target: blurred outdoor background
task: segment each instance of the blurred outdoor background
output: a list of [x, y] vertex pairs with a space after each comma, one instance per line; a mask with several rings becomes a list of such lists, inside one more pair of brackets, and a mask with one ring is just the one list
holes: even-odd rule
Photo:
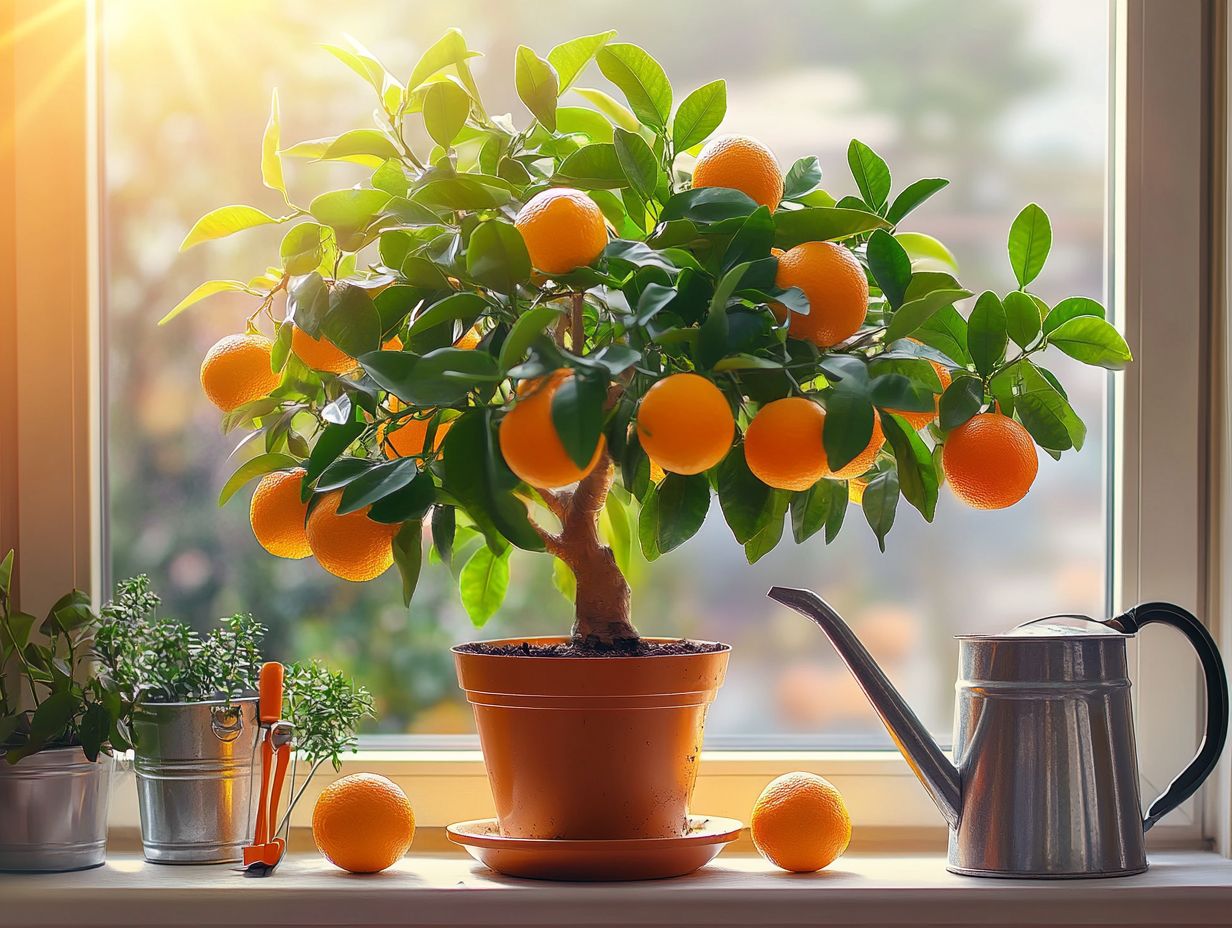
[[[855, 192], [844, 158], [849, 139], [857, 136], [889, 160], [897, 189], [922, 176], [945, 176], [953, 183], [903, 225], [941, 238], [956, 254], [968, 289], [1013, 287], [1004, 247], [1010, 222], [1025, 203], [1036, 200], [1051, 215], [1055, 245], [1036, 291], [1051, 303], [1076, 293], [1103, 299], [1109, 10], [1101, 0], [781, 0], [769, 6], [726, 0], [615, 3], [610, 0], [459, 0], [407, 3], [390, 0], [109, 0], [104, 10], [105, 291], [110, 571], [113, 579], [148, 572], [168, 611], [205, 629], [221, 615], [249, 610], [271, 627], [267, 656], [286, 660], [315, 656], [348, 671], [375, 693], [379, 716], [371, 733], [444, 735], [470, 732], [470, 714], [455, 685], [449, 645], [465, 639], [568, 631], [572, 608], [552, 587], [550, 558], [515, 555], [511, 591], [502, 612], [482, 631], [470, 626], [446, 568], [427, 564], [412, 609], [403, 609], [396, 570], [365, 586], [338, 581], [311, 562], [268, 557], [250, 534], [245, 491], [220, 511], [217, 494], [236, 462], [227, 458], [238, 437], [219, 434], [219, 414], [198, 387], [199, 360], [218, 337], [241, 329], [252, 299], [216, 296], [160, 330], [155, 321], [199, 282], [212, 277], [246, 279], [276, 260], [280, 229], [258, 229], [179, 255], [178, 244], [194, 219], [215, 206], [243, 202], [276, 214], [283, 204], [260, 182], [259, 149], [273, 87], [281, 93], [283, 146], [370, 124], [371, 89], [317, 46], [353, 34], [404, 78], [424, 49], [451, 25], [487, 56], [472, 63], [489, 111], [529, 120], [513, 90], [513, 52], [519, 43], [545, 53], [560, 40], [613, 28], [663, 61], [679, 98], [705, 81], [726, 77], [730, 107], [722, 130], [750, 134], [773, 148], [784, 167], [803, 154], [818, 154], [832, 195]], [[961, 507], [945, 489], [932, 527], [904, 502], [884, 556], [856, 507], [836, 543], [784, 544], [750, 568], [714, 504], [701, 534], [633, 577], [635, 619], [643, 633], [718, 639], [735, 645], [730, 674], [707, 726], [709, 747], [871, 747], [888, 743], [878, 721], [820, 634], [806, 620], [765, 600], [771, 584], [811, 586], [842, 611], [930, 727], [949, 738], [957, 633], [999, 631], [1048, 611], [1104, 612], [1108, 545], [1105, 514], [1105, 374], [1049, 356], [1090, 430], [1087, 448], [1056, 463], [1041, 452], [1040, 476], [1026, 501], [1002, 513], [980, 513]], [[287, 162], [288, 181], [299, 200], [364, 178], [357, 166]], [[613, 90], [592, 64], [580, 84]]]

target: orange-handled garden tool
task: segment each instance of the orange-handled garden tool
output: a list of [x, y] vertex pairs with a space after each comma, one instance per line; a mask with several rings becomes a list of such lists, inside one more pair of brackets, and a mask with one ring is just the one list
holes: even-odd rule
[[262, 767], [261, 786], [253, 844], [244, 848], [243, 861], [247, 874], [255, 876], [266, 876], [278, 865], [285, 851], [285, 841], [276, 835], [280, 797], [289, 761], [293, 728], [290, 723], [281, 719], [284, 669], [279, 662], [266, 662], [261, 669], [259, 679], [259, 718], [261, 727], [266, 729], [262, 744]]

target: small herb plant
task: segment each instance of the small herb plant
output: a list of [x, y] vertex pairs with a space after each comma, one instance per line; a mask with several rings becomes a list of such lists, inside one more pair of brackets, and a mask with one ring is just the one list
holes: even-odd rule
[[[222, 620], [222, 625], [203, 638], [187, 624], [157, 614], [160, 598], [151, 590], [149, 578], [143, 575], [118, 583], [113, 599], [103, 609], [101, 623], [94, 641], [94, 654], [130, 704], [142, 702], [183, 702], [238, 698], [256, 695], [265, 627], [250, 615], [238, 614]], [[374, 713], [371, 694], [344, 675], [313, 662], [289, 664], [284, 679], [283, 718], [293, 723], [297, 757], [316, 768], [329, 759], [337, 770], [341, 765], [341, 754], [354, 748], [359, 723]]]
[[[88, 594], [75, 589], [56, 602], [40, 624], [34, 615], [21, 611], [9, 595], [15, 554], [11, 549], [0, 564], [0, 671], [14, 660], [19, 673], [11, 678], [0, 672], [0, 747], [11, 765], [36, 752], [57, 748], [79, 746], [91, 762], [108, 750], [128, 750], [131, 740], [129, 724], [133, 700], [116, 680], [99, 671], [93, 659], [93, 642], [102, 629], [99, 617], [92, 611]], [[40, 637], [31, 640], [36, 630]]]

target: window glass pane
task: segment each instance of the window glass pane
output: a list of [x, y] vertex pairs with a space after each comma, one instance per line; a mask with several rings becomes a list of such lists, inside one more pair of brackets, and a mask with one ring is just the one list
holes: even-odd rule
[[[270, 655], [288, 658], [320, 656], [349, 670], [376, 693], [380, 715], [373, 732], [469, 733], [469, 712], [456, 690], [448, 645], [467, 638], [565, 631], [572, 608], [554, 591], [548, 558], [515, 557], [513, 588], [502, 614], [482, 631], [470, 627], [445, 567], [428, 565], [410, 612], [402, 607], [395, 571], [366, 586], [336, 581], [312, 563], [275, 560], [259, 549], [248, 528], [245, 492], [221, 511], [215, 504], [239, 436], [219, 434], [219, 415], [200, 392], [196, 371], [207, 348], [256, 309], [249, 298], [215, 297], [161, 330], [154, 322], [205, 278], [252, 276], [276, 250], [280, 232], [260, 229], [179, 255], [176, 246], [193, 220], [213, 206], [245, 202], [277, 214], [282, 204], [260, 183], [259, 145], [272, 87], [281, 93], [284, 146], [362, 124], [372, 106], [367, 87], [316, 46], [350, 32], [364, 40], [395, 72], [406, 74], [421, 50], [452, 24], [488, 56], [473, 64], [491, 110], [526, 117], [512, 89], [512, 51], [521, 42], [544, 52], [560, 40], [609, 28], [651, 50], [666, 66], [679, 96], [716, 76], [729, 80], [727, 130], [751, 134], [772, 147], [784, 166], [803, 154], [819, 154], [831, 194], [854, 192], [844, 159], [847, 141], [857, 136], [887, 157], [899, 186], [922, 176], [948, 176], [954, 185], [911, 216], [905, 227], [938, 235], [954, 250], [967, 286], [1007, 289], [1013, 281], [1003, 248], [1009, 223], [1024, 203], [1038, 201], [1052, 216], [1055, 245], [1037, 291], [1051, 303], [1075, 293], [1101, 298], [1104, 266], [1107, 10], [1102, 4], [1051, 0], [923, 0], [860, 3], [781, 0], [770, 7], [726, 0], [625, 4], [579, 0], [432, 3], [217, 0], [116, 0], [105, 5], [105, 89], [108, 532], [112, 576], [150, 572], [170, 611], [204, 627], [224, 612], [251, 611], [271, 626]], [[1054, 462], [1043, 455], [1038, 482], [1023, 504], [998, 514], [965, 510], [945, 490], [932, 527], [904, 504], [883, 557], [855, 507], [837, 543], [788, 544], [750, 568], [714, 506], [703, 532], [672, 555], [635, 571], [635, 618], [644, 633], [721, 639], [735, 645], [730, 677], [711, 717], [709, 744], [855, 746], [886, 743], [879, 724], [822, 637], [804, 620], [764, 599], [773, 583], [817, 589], [847, 616], [931, 727], [948, 735], [955, 656], [953, 633], [997, 631], [1044, 611], [1103, 612], [1108, 541], [1103, 508], [1105, 465], [1104, 375], [1059, 357], [1045, 359], [1062, 377], [1090, 431], [1086, 450]], [[354, 166], [293, 162], [287, 168], [293, 194], [301, 198], [362, 179]]]

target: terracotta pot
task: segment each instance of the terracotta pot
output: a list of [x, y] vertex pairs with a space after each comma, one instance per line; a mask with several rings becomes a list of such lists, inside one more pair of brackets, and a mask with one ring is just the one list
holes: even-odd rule
[[[730, 647], [709, 653], [642, 657], [566, 658], [480, 654], [454, 650], [459, 681], [472, 705], [502, 834], [522, 838], [585, 839], [677, 837], [686, 833], [688, 807], [696, 777], [706, 712], [725, 676]], [[555, 644], [567, 638], [507, 638], [488, 645]]]

